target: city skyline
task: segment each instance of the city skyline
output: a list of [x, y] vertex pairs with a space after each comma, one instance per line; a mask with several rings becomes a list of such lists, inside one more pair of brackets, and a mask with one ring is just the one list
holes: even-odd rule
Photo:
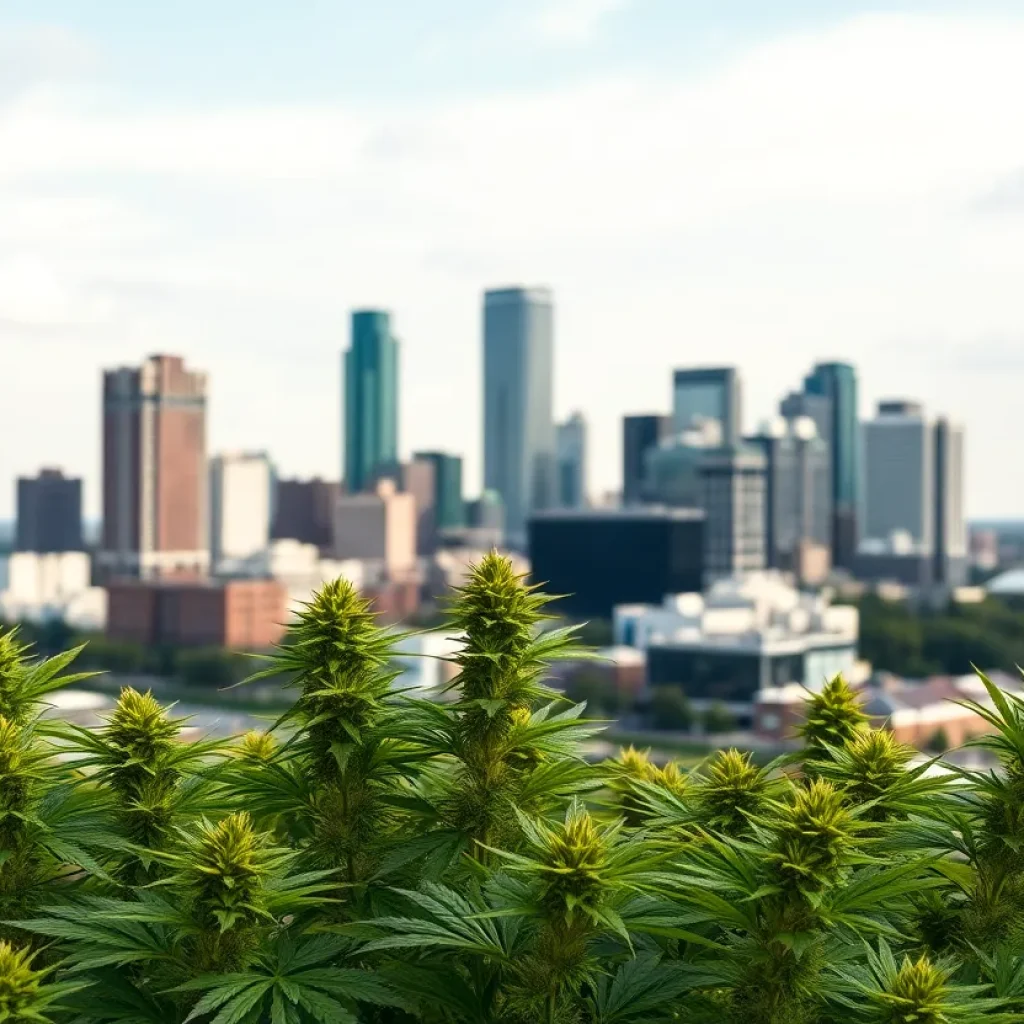
[[[849, 413], [849, 405], [841, 406], [842, 412], [836, 414], [827, 403], [820, 411], [814, 403], [829, 400], [809, 389], [820, 385], [822, 374], [840, 374], [852, 381], [846, 400], [856, 402], [861, 383], [855, 366], [845, 362], [817, 362], [810, 373], [803, 377], [804, 391], [793, 391], [779, 398], [777, 413], [759, 419], [753, 426], [743, 418], [741, 399], [744, 376], [742, 367], [701, 366], [677, 367], [670, 374], [674, 411], [654, 416], [627, 412], [619, 424], [620, 443], [624, 449], [623, 428], [627, 429], [630, 421], [657, 419], [663, 421], [666, 440], [674, 436], [682, 440], [685, 432], [676, 433], [673, 421], [679, 417], [681, 388], [689, 388], [694, 381], [699, 401], [710, 401], [701, 389], [726, 387], [732, 390], [733, 397], [722, 408], [728, 416], [732, 416], [737, 439], [744, 442], [761, 440], [759, 436], [765, 429], [770, 433], [780, 418], [804, 417], [810, 419], [826, 441], [836, 431], [838, 422]], [[488, 334], [487, 309], [490, 299], [523, 298], [525, 313], [535, 313], [534, 306], [543, 314], [541, 322], [531, 323], [531, 317], [521, 316], [514, 323], [502, 324], [494, 339], [504, 342], [511, 340], [528, 348], [531, 331], [541, 330], [543, 355], [540, 364], [531, 371], [535, 376], [538, 372], [548, 380], [541, 392], [552, 384], [548, 370], [550, 358], [557, 349], [551, 328], [551, 315], [555, 301], [550, 289], [535, 287], [494, 289], [483, 292], [484, 321], [481, 332], [481, 345], [486, 351]], [[356, 326], [360, 322], [371, 328], [367, 334], [376, 336], [377, 330], [383, 323], [383, 333], [377, 341], [383, 340], [388, 351], [384, 379], [371, 384], [371, 390], [393, 393], [395, 378], [401, 379], [399, 367], [399, 343], [390, 330], [390, 314], [385, 311], [354, 310], [351, 314], [353, 340], [361, 329]], [[578, 421], [584, 440], [589, 430], [588, 419], [581, 410], [574, 410], [565, 421], [557, 422], [551, 417], [552, 446], [550, 453], [542, 451], [541, 456], [550, 455], [549, 474], [550, 496], [532, 507], [535, 512], [565, 504], [559, 500], [560, 455], [563, 431]], [[392, 476], [421, 457], [443, 457], [453, 459], [460, 464], [459, 479], [463, 479], [461, 466], [465, 459], [464, 451], [459, 450], [448, 453], [422, 453], [416, 450], [407, 453], [403, 446], [396, 461], [383, 457], [366, 462], [364, 480], [351, 493], [363, 492], [379, 475]], [[346, 439], [351, 433], [346, 425], [352, 406], [349, 395], [350, 383], [348, 366], [355, 363], [354, 351], [358, 348], [353, 341], [342, 351], [339, 411], [342, 423], [342, 461], [345, 465], [352, 457]], [[848, 486], [858, 493], [866, 482], [860, 467], [864, 437], [872, 422], [872, 412], [855, 417], [854, 451], [855, 470], [849, 476]], [[620, 447], [619, 476], [610, 489], [600, 492], [590, 488], [581, 492], [586, 500], [600, 502], [603, 495], [613, 495], [629, 504], [624, 488], [628, 486], [627, 467], [622, 463], [623, 451]], [[917, 396], [895, 396], [883, 391], [890, 396], [876, 401], [876, 407], [888, 405], [921, 408], [928, 405]], [[223, 449], [207, 444], [207, 458], [211, 470], [216, 460], [237, 455], [237, 450]], [[139, 361], [142, 367], [168, 360], [185, 365], [190, 365], [178, 355], [152, 354]], [[20, 474], [17, 479], [49, 473], [64, 474], [65, 466], [41, 466], [29, 473]], [[964, 462], [964, 423], [955, 420], [958, 436], [959, 464]], [[104, 517], [90, 514], [88, 503], [82, 501], [82, 523], [102, 523]], [[137, 372], [134, 368], [106, 369], [101, 370], [104, 382], [120, 374]], [[311, 479], [345, 485], [346, 481], [328, 473], [313, 473]], [[694, 413], [694, 429], [705, 429], [706, 411]], [[842, 490], [842, 471], [837, 473], [833, 457], [831, 473], [834, 477], [832, 486]], [[278, 471], [271, 452], [266, 452], [269, 476], [273, 479]], [[1016, 517], [982, 516], [968, 516], [960, 512], [962, 519], [986, 520], [1011, 519]], [[492, 483], [488, 486], [486, 474], [478, 493], [501, 490]], [[849, 510], [856, 520], [862, 511], [862, 502], [856, 500]], [[485, 406], [488, 387], [492, 386], [485, 371], [481, 385]], [[822, 434], [818, 420], [822, 411], [831, 420]], [[951, 420], [943, 410], [930, 410], [943, 422]], [[480, 435], [485, 445], [488, 424], [485, 416]], [[716, 438], [722, 429], [714, 418], [710, 425]], [[392, 408], [386, 418], [400, 419], [400, 409]], [[205, 394], [207, 375], [200, 369], [195, 376], [202, 379]], [[88, 484], [88, 475], [67, 474]], [[586, 450], [585, 459], [589, 462], [589, 443], [583, 440]], [[521, 505], [528, 514], [531, 503], [525, 500]], [[104, 468], [101, 464], [98, 483], [102, 485]], [[286, 467], [282, 467], [286, 476], [297, 476]], [[852, 525], [853, 535], [859, 535], [859, 528]], [[590, 474], [582, 470], [581, 482]], [[206, 417], [206, 400], [204, 396], [204, 421]], [[510, 357], [507, 353], [502, 357], [506, 362]], [[106, 399], [102, 405], [106, 417]], [[841, 510], [844, 503], [841, 498], [838, 506]], [[8, 520], [0, 513], [0, 522]], [[539, 418], [547, 424], [546, 415]]]
[[[224, 8], [205, 12], [191, 40], [152, 31], [169, 13], [127, 5], [11, 0], [0, 20], [0, 54], [14, 54], [0, 87], [0, 216], [0, 338], [11, 395], [0, 412], [0, 433], [19, 442], [0, 451], [0, 481], [55, 463], [86, 479], [87, 515], [98, 514], [99, 415], [89, 397], [101, 367], [137, 362], [154, 350], [178, 352], [211, 376], [210, 449], [267, 448], [292, 475], [336, 475], [340, 459], [336, 404], [348, 309], [366, 305], [390, 308], [403, 333], [402, 457], [419, 448], [463, 452], [470, 494], [481, 480], [478, 295], [486, 286], [538, 281], [553, 288], [557, 303], [556, 421], [579, 407], [590, 415], [593, 489], [600, 493], [618, 481], [621, 414], [670, 409], [668, 374], [677, 366], [732, 364], [743, 369], [750, 430], [817, 360], [845, 359], [861, 371], [861, 417], [882, 397], [914, 396], [967, 425], [968, 511], [973, 516], [1011, 516], [1024, 510], [1024, 483], [1001, 472], [1017, 456], [1014, 432], [1006, 429], [1024, 371], [1018, 261], [1024, 140], [1009, 130], [1024, 83], [1024, 20], [1005, 3], [972, 3], [970, 16], [950, 15], [951, 3], [920, 2], [908, 12], [859, 16], [866, 4], [723, 5], [698, 13], [664, 1], [472, 5], [442, 1], [443, 40], [413, 8], [397, 33], [349, 3], [292, 18], [232, 18]], [[296, 34], [314, 42], [297, 68], [282, 43]], [[280, 44], [268, 65], [254, 39]], [[59, 403], [60, 414], [36, 418], [43, 399]], [[14, 496], [3, 489], [0, 515], [11, 516]]]

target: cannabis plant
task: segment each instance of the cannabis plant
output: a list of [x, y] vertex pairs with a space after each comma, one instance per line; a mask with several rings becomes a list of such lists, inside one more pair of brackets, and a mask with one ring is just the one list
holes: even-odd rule
[[924, 759], [870, 722], [842, 676], [808, 697], [802, 751], [764, 766], [743, 750], [718, 751], [689, 771], [632, 748], [598, 764], [588, 744], [601, 729], [548, 682], [557, 659], [584, 657], [573, 630], [552, 620], [558, 606], [493, 553], [452, 594], [444, 633], [458, 640], [454, 679], [442, 696], [407, 691], [395, 662], [398, 637], [378, 623], [372, 607], [344, 580], [323, 585], [252, 678], [278, 681], [295, 702], [279, 720], [227, 743], [189, 739], [183, 722], [151, 694], [126, 689], [98, 730], [70, 727], [45, 714], [48, 693], [82, 679], [69, 671], [77, 651], [41, 662], [10, 632], [0, 636], [0, 1020], [42, 1024], [993, 1024], [1024, 1019], [1024, 702], [984, 680], [987, 698], [970, 705], [991, 731], [976, 742], [999, 762], [991, 771], [960, 769]]

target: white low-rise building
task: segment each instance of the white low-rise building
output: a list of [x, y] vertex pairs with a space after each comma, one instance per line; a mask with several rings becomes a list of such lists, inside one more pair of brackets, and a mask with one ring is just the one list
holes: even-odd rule
[[106, 623], [106, 591], [91, 585], [91, 562], [88, 553], [77, 551], [53, 553], [15, 552], [0, 560], [0, 619], [10, 622], [40, 622], [63, 620], [72, 628], [84, 631], [102, 630]]
[[749, 713], [758, 691], [795, 683], [815, 691], [838, 672], [856, 673], [859, 618], [857, 608], [832, 605], [828, 593], [810, 594], [797, 590], [780, 573], [764, 572], [716, 581], [705, 594], [693, 593], [667, 596], [661, 606], [628, 605], [615, 608], [613, 619], [614, 643], [646, 651], [648, 685], [678, 685], [697, 703], [722, 702], [741, 715]]

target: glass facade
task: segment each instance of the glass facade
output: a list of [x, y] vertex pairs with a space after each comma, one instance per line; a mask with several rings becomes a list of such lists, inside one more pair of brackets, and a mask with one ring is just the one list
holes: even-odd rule
[[484, 488], [498, 492], [504, 504], [506, 536], [511, 544], [519, 547], [525, 542], [527, 520], [532, 512], [554, 506], [556, 499], [556, 438], [553, 414], [553, 302], [549, 290], [513, 288], [485, 292], [483, 313], [484, 427]]
[[380, 475], [393, 469], [398, 464], [398, 343], [391, 331], [389, 314], [381, 311], [359, 311], [352, 314], [350, 350], [344, 354], [344, 484], [350, 493], [362, 491]]
[[853, 647], [819, 648], [791, 653], [767, 654], [757, 650], [719, 649], [704, 647], [651, 646], [647, 650], [648, 679], [651, 686], [678, 685], [690, 699], [719, 701], [727, 703], [751, 703], [761, 687], [778, 687], [796, 683], [818, 692], [826, 679], [853, 666], [856, 656]]
[[737, 371], [733, 367], [675, 370], [673, 418], [675, 433], [681, 433], [691, 428], [695, 418], [715, 420], [721, 424], [723, 442], [728, 445], [737, 444], [741, 435], [741, 387]]
[[834, 521], [832, 535], [834, 564], [841, 567], [851, 567], [856, 551], [857, 541], [857, 513], [860, 496], [860, 437], [858, 413], [858, 384], [856, 370], [852, 365], [844, 363], [821, 363], [805, 378], [804, 387], [807, 394], [825, 397], [831, 401], [831, 431], [826, 436], [831, 443], [832, 492]]
[[587, 424], [581, 413], [574, 413], [568, 420], [558, 425], [556, 433], [557, 467], [557, 498], [558, 506], [564, 508], [580, 508], [587, 504], [587, 488], [586, 484]]
[[718, 651], [707, 649], [690, 649], [652, 646], [647, 649], [647, 665], [648, 681], [651, 686], [675, 685], [680, 687], [688, 698], [733, 703], [750, 703], [761, 686], [761, 656], [756, 652]]
[[630, 513], [549, 513], [532, 519], [529, 528], [529, 550], [533, 577], [548, 593], [567, 595], [555, 603], [554, 612], [572, 617], [610, 619], [614, 605], [634, 603], [660, 604], [667, 594], [700, 591], [702, 580], [703, 517], [697, 512], [685, 516], [653, 511]]
[[699, 467], [703, 508], [707, 518], [705, 534], [704, 576], [705, 586], [717, 579], [765, 568], [765, 520], [766, 464], [763, 453], [756, 447], [745, 445], [737, 448], [726, 448], [706, 454]]
[[463, 497], [462, 476], [462, 457], [440, 452], [419, 452], [414, 454], [414, 460], [423, 460], [431, 463], [434, 469], [434, 503], [435, 525], [437, 529], [457, 529], [466, 525], [466, 511]]
[[669, 434], [672, 423], [671, 417], [649, 414], [625, 416], [623, 420], [623, 451], [622, 496], [623, 503], [627, 505], [642, 503], [646, 497], [646, 463], [651, 452]]

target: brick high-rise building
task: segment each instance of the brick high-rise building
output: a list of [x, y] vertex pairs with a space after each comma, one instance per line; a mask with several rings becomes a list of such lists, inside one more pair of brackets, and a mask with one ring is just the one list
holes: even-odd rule
[[118, 576], [143, 577], [205, 573], [209, 569], [207, 492], [206, 427], [206, 374], [190, 371], [179, 356], [154, 355], [138, 367], [124, 367], [103, 373], [103, 530], [97, 566], [106, 578]]

